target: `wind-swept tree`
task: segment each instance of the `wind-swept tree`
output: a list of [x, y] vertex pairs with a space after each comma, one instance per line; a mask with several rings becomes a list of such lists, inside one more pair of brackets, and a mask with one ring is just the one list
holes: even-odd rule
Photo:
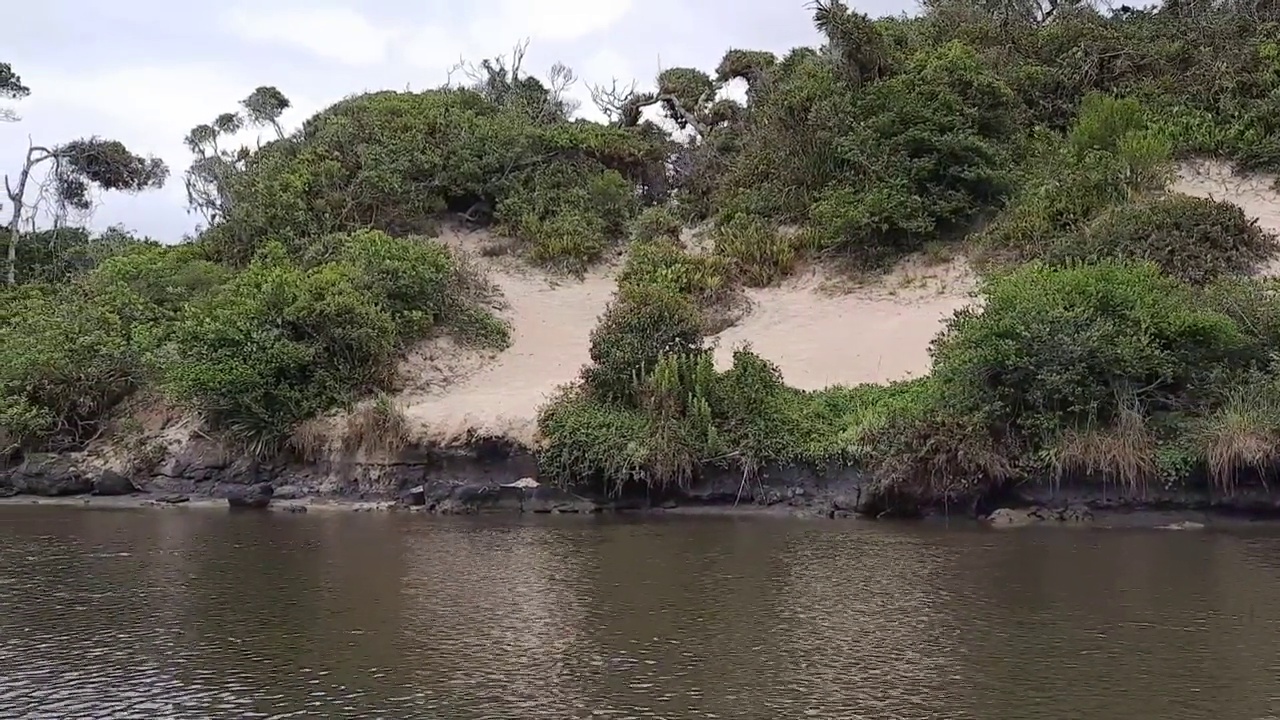
[[189, 210], [200, 213], [210, 225], [227, 215], [229, 201], [229, 184], [234, 176], [242, 170], [253, 151], [243, 145], [233, 148], [226, 145], [231, 137], [248, 127], [271, 127], [280, 141], [286, 137], [279, 119], [291, 105], [287, 97], [274, 86], [261, 86], [239, 103], [244, 111], [223, 113], [209, 123], [198, 125], [190, 130], [184, 141], [195, 158], [184, 174]]
[[564, 122], [578, 110], [578, 102], [567, 93], [579, 79], [569, 66], [556, 62], [547, 72], [545, 82], [525, 72], [524, 65], [529, 43], [527, 39], [516, 44], [510, 54], [484, 59], [478, 64], [462, 61], [449, 70], [446, 87], [456, 87], [453, 80], [454, 74], [460, 74], [466, 81], [458, 84], [478, 93], [498, 107], [524, 114], [531, 122], [544, 123]]
[[4, 175], [5, 190], [12, 205], [8, 228], [9, 234], [6, 269], [6, 283], [12, 286], [16, 281], [16, 253], [22, 234], [23, 211], [29, 210], [27, 195], [35, 170], [46, 169], [45, 182], [61, 210], [72, 209], [86, 211], [93, 207], [93, 189], [135, 192], [163, 187], [170, 171], [161, 159], [133, 154], [119, 141], [91, 137], [53, 146], [30, 145], [16, 180]]

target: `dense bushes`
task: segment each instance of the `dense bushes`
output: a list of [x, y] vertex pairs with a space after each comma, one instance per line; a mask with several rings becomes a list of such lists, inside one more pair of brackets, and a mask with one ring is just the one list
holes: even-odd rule
[[298, 423], [386, 383], [391, 364], [406, 344], [440, 330], [456, 334], [462, 341], [502, 346], [508, 329], [483, 307], [483, 291], [441, 244], [418, 238], [393, 238], [375, 230], [321, 238], [300, 258], [291, 257], [280, 244], [266, 245], [240, 273], [204, 259], [202, 246], [139, 247], [107, 260], [78, 282], [59, 286], [28, 286], [9, 291], [0, 334], [9, 343], [0, 358], [0, 415], [10, 449], [81, 444], [95, 435], [113, 407], [142, 385], [153, 384], [206, 420], [211, 429], [257, 452], [273, 451]]
[[1279, 249], [1275, 235], [1262, 229], [1237, 206], [1227, 202], [1173, 195], [1139, 203], [1119, 206], [1104, 212], [1080, 233], [1055, 247], [1052, 252], [1053, 259], [1087, 261], [1110, 259], [1154, 262], [1163, 272], [1195, 284], [1204, 284], [1221, 278], [1252, 274]]
[[[597, 91], [611, 122], [573, 120], [563, 89], [491, 63], [474, 87], [360, 94], [322, 110], [299, 129], [218, 167], [216, 221], [193, 243], [165, 248], [115, 232], [96, 237], [75, 229], [28, 235], [18, 258], [26, 286], [3, 290], [0, 318], [0, 424], [8, 450], [80, 446], [101, 431], [113, 408], [138, 388], [154, 388], [203, 417], [209, 429], [265, 453], [304, 421], [384, 388], [395, 359], [411, 342], [441, 332], [494, 347], [505, 343], [508, 331], [487, 309], [487, 290], [433, 234], [445, 223], [488, 225], [535, 264], [579, 272], [628, 241], [616, 298], [591, 335], [590, 365], [541, 414], [544, 468], [562, 480], [663, 487], [691, 483], [708, 463], [753, 472], [770, 463], [857, 465], [877, 477], [879, 507], [898, 511], [931, 502], [962, 502], [1019, 479], [1073, 474], [1136, 485], [1206, 474], [1227, 488], [1241, 469], [1274, 469], [1280, 391], [1271, 379], [1280, 342], [1280, 309], [1272, 285], [1247, 278], [1276, 252], [1276, 240], [1232, 205], [1166, 194], [1176, 158], [1211, 153], [1254, 167], [1280, 169], [1276, 98], [1280, 92], [1280, 17], [1266, 7], [1182, 2], [1147, 10], [1062, 7], [1049, 19], [990, 2], [931, 0], [918, 17], [873, 20], [831, 0], [814, 3], [814, 22], [825, 44], [784, 55], [732, 49], [714, 71], [668, 67], [651, 90], [616, 96]], [[702, 338], [722, 328], [747, 287], [775, 284], [804, 262], [837, 259], [879, 264], [933, 244], [968, 242], [990, 273], [983, 309], [959, 312], [935, 343], [932, 376], [898, 384], [804, 392], [788, 387], [775, 366], [743, 347], [719, 370]], [[364, 426], [402, 442], [407, 432], [381, 395]], [[666, 120], [695, 138], [680, 145], [650, 117]], [[730, 80], [746, 83], [744, 103], [717, 94]], [[708, 226], [689, 243], [688, 222], [705, 220]]]
[[290, 430], [315, 414], [352, 400], [356, 393], [385, 385], [394, 360], [405, 345], [438, 329], [454, 331], [463, 339], [498, 344], [506, 341], [506, 328], [473, 304], [463, 290], [466, 280], [448, 251], [438, 243], [414, 238], [397, 239], [373, 230], [328, 237], [313, 247], [303, 262], [292, 261], [280, 244], [264, 247], [246, 269], [201, 301], [189, 304], [177, 322], [161, 365], [164, 387], [220, 430], [263, 450], [276, 449]]
[[637, 210], [633, 184], [651, 164], [662, 162], [664, 147], [645, 135], [617, 128], [553, 118], [531, 122], [524, 111], [496, 104], [477, 91], [443, 88], [419, 93], [381, 92], [351, 97], [310, 118], [295, 139], [273, 143], [257, 153], [231, 185], [229, 216], [208, 237], [228, 260], [244, 261], [269, 237], [283, 242], [292, 253], [325, 234], [365, 228], [379, 229], [394, 235], [429, 232], [440, 213], [450, 209], [478, 221], [497, 221], [505, 231], [527, 242], [537, 261], [578, 267], [599, 257]]

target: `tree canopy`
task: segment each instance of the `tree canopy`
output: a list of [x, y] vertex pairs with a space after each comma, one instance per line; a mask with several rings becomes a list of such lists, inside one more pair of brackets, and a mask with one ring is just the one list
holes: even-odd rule
[[[1077, 0], [930, 0], [915, 17], [871, 18], [836, 0], [817, 0], [809, 9], [822, 43], [782, 53], [731, 47], [714, 68], [669, 67], [648, 83], [591, 88], [606, 122], [579, 119], [567, 90], [577, 77], [561, 64], [541, 78], [526, 71], [524, 52], [458, 66], [445, 86], [420, 92], [378, 91], [347, 97], [289, 131], [281, 120], [289, 98], [268, 85], [187, 133], [193, 162], [183, 175], [189, 204], [207, 223], [192, 242], [173, 246], [71, 234], [30, 234], [11, 224], [18, 278], [0, 322], [0, 427], [10, 451], [82, 446], [138, 390], [158, 393], [201, 417], [209, 431], [264, 453], [283, 451], [305, 420], [388, 388], [389, 369], [409, 344], [441, 332], [496, 349], [508, 336], [464, 262], [432, 237], [443, 222], [490, 226], [531, 264], [572, 274], [625, 250], [618, 295], [591, 337], [591, 364], [543, 411], [541, 460], [553, 478], [614, 486], [686, 484], [708, 463], [737, 463], [749, 474], [770, 463], [857, 464], [883, 481], [875, 501], [887, 509], [971, 498], [1018, 479], [1073, 472], [1128, 483], [1206, 476], [1224, 487], [1242, 466], [1274, 468], [1280, 437], [1280, 419], [1257, 398], [1280, 400], [1274, 381], [1280, 338], [1276, 294], [1252, 274], [1275, 254], [1277, 239], [1228, 204], [1178, 197], [1166, 189], [1177, 159], [1208, 155], [1250, 170], [1280, 171], [1280, 4], [1256, 0], [1169, 0], [1155, 7], [1103, 9]], [[739, 286], [776, 283], [803, 260], [873, 268], [934, 245], [967, 253], [987, 271], [985, 311], [958, 313], [935, 342], [933, 374], [907, 383], [805, 393], [786, 386], [776, 367], [745, 349], [723, 373], [713, 368], [702, 337]], [[84, 208], [90, 188], [136, 191], [161, 185], [168, 169], [111, 141], [93, 138], [31, 149], [25, 168], [46, 162], [60, 203]], [[29, 92], [9, 66], [0, 64], [0, 97], [17, 100]], [[682, 228], [705, 223], [712, 246], [695, 252], [681, 242]], [[271, 129], [269, 141], [249, 148], [235, 141], [244, 127]]]

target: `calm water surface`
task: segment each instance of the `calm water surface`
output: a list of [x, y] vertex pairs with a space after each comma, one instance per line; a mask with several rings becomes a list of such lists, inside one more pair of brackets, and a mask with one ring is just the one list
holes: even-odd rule
[[447, 520], [362, 514], [261, 515], [194, 511], [109, 511], [0, 507], [0, 719], [437, 718], [441, 719], [702, 718], [965, 718], [986, 719], [1271, 718], [1280, 713], [1280, 535], [1265, 532], [1041, 531], [1003, 533], [869, 523], [707, 518], [638, 522], [585, 518]]

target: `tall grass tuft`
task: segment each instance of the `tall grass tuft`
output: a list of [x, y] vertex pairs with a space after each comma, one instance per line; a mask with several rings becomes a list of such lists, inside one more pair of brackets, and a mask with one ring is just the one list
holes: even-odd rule
[[1216, 488], [1228, 495], [1236, 490], [1240, 471], [1245, 470], [1261, 474], [1280, 463], [1280, 403], [1269, 388], [1249, 386], [1232, 390], [1223, 406], [1197, 423], [1192, 434], [1193, 445], [1204, 461], [1210, 480]]
[[1064, 430], [1046, 450], [1054, 481], [1060, 483], [1067, 475], [1080, 474], [1089, 477], [1099, 477], [1105, 482], [1115, 482], [1126, 494], [1139, 495], [1145, 492], [1146, 485], [1158, 472], [1158, 438], [1149, 425], [1147, 417], [1134, 402], [1123, 403], [1114, 423], [1106, 427], [1071, 428]]
[[343, 442], [343, 449], [349, 452], [362, 452], [370, 454], [392, 454], [404, 448], [412, 439], [407, 418], [400, 403], [387, 393], [379, 393], [372, 402], [357, 409], [348, 417]]

